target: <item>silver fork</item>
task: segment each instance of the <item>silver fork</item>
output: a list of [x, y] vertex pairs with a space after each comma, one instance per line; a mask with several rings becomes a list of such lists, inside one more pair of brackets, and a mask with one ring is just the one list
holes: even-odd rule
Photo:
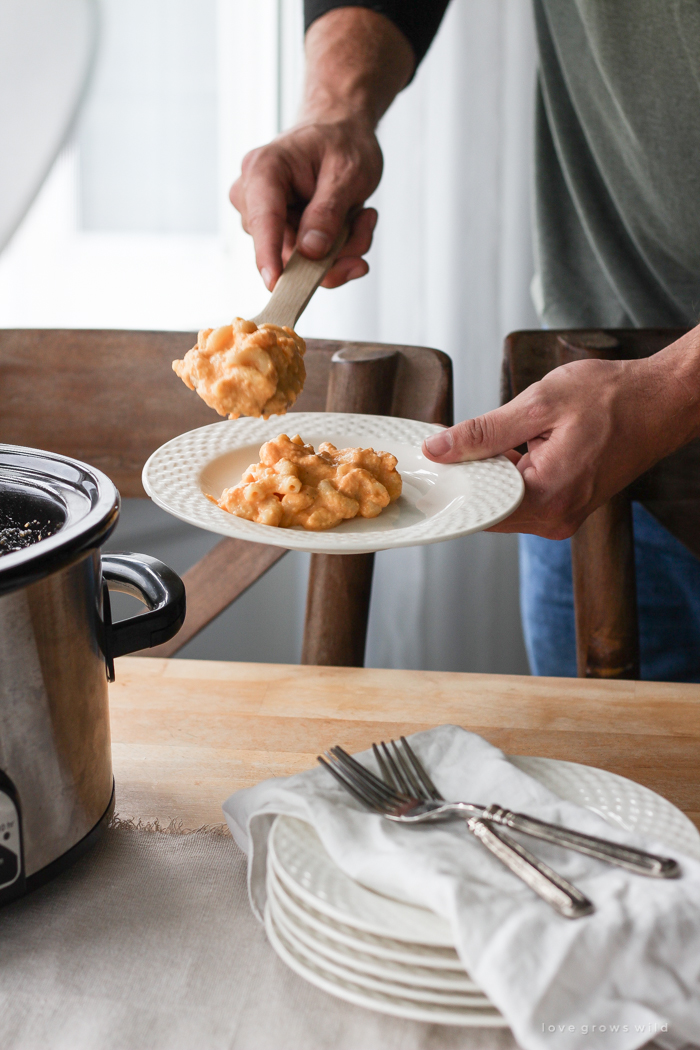
[[682, 870], [674, 859], [653, 854], [558, 825], [551, 824], [525, 814], [513, 812], [497, 805], [483, 806], [462, 802], [446, 803], [406, 739], [402, 735], [400, 739], [402, 747], [391, 741], [396, 761], [392, 757], [385, 743], [381, 743], [381, 750], [373, 743], [374, 753], [385, 780], [404, 794], [417, 793], [417, 798], [424, 800], [423, 815], [417, 811], [412, 815], [415, 822], [442, 819], [449, 814], [460, 815], [471, 813], [491, 822], [562, 847], [570, 849], [648, 877], [675, 878], [680, 876]]
[[[437, 814], [434, 808], [426, 810], [425, 792], [414, 779], [406, 775], [406, 782], [412, 786], [408, 791], [388, 785], [405, 782], [400, 775], [385, 783], [341, 748], [336, 746], [325, 752], [326, 758], [318, 756], [318, 760], [352, 796], [368, 809], [400, 823], [415, 824], [453, 819], [457, 812]], [[477, 837], [488, 850], [563, 917], [574, 919], [590, 914], [594, 909], [592, 902], [573, 885], [504, 833], [496, 830], [490, 822], [481, 819], [479, 815], [464, 816], [464, 811], [459, 811], [469, 831]], [[384, 743], [383, 746], [392, 768], [396, 768]], [[381, 770], [385, 774], [385, 764], [378, 758]], [[379, 751], [374, 744], [375, 755], [379, 756]]]

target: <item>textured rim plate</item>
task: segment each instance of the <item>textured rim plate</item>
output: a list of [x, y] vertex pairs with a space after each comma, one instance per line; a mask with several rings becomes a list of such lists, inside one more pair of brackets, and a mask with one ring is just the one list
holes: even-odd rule
[[454, 951], [454, 940], [448, 922], [430, 911], [383, 896], [362, 886], [339, 869], [327, 853], [311, 824], [292, 817], [278, 816], [268, 839], [268, 860], [279, 879], [298, 899], [335, 922], [352, 928], [355, 935], [360, 932], [431, 949]]
[[[420, 451], [423, 439], [443, 429], [437, 425], [385, 416], [332, 413], [293, 413], [290, 417], [265, 420], [245, 418], [217, 423], [181, 435], [156, 450], [143, 468], [144, 489], [157, 505], [184, 521], [214, 533], [285, 548], [324, 553], [358, 553], [438, 542], [489, 528], [510, 515], [523, 499], [524, 487], [521, 475], [505, 456], [474, 462], [447, 465], [431, 463]], [[374, 519], [352, 519], [326, 532], [309, 532], [300, 527], [282, 529], [244, 520], [222, 510], [206, 497], [219, 498], [223, 489], [239, 482], [244, 470], [259, 459], [260, 445], [282, 433], [299, 434], [316, 448], [321, 441], [330, 441], [338, 447], [370, 447], [396, 455], [405, 490], [399, 500]]]
[[280, 883], [268, 877], [267, 890], [275, 920], [284, 931], [295, 936], [308, 949], [312, 949], [329, 961], [336, 962], [353, 971], [373, 979], [392, 980], [400, 984], [480, 995], [481, 991], [469, 977], [458, 960], [459, 969], [434, 969], [426, 966], [377, 958], [366, 952], [354, 950], [334, 941], [298, 918], [289, 907], [289, 899]]
[[[269, 848], [275, 873], [296, 898], [334, 922], [369, 935], [395, 941], [411, 942], [412, 949], [421, 945], [446, 948], [454, 943], [447, 923], [440, 917], [424, 909], [385, 897], [357, 883], [338, 868], [327, 853], [313, 828], [308, 824], [290, 817], [278, 816], [269, 837]], [[700, 834], [687, 817], [667, 800], [649, 789], [608, 771], [553, 759], [517, 756], [510, 761], [562, 798], [593, 810], [613, 826], [652, 837], [666, 846], [700, 859]]]
[[278, 897], [284, 900], [287, 911], [316, 934], [326, 938], [341, 951], [348, 949], [374, 957], [377, 962], [389, 961], [411, 966], [419, 966], [433, 970], [463, 971], [463, 967], [454, 947], [439, 948], [381, 937], [337, 922], [298, 900], [275, 872], [274, 868], [268, 865], [268, 880], [273, 883]]
[[302, 958], [275, 925], [268, 904], [265, 910], [265, 926], [268, 938], [272, 946], [281, 959], [295, 972], [310, 983], [335, 996], [351, 1003], [380, 1012], [408, 1019], [427, 1022], [468, 1027], [507, 1027], [507, 1021], [493, 1008], [446, 1007], [428, 1003], [418, 1003], [365, 988], [330, 974], [317, 962], [311, 962]]
[[700, 860], [700, 832], [685, 814], [665, 798], [650, 789], [624, 777], [598, 768], [570, 762], [531, 756], [509, 756], [509, 761], [563, 799], [578, 804], [595, 812], [613, 826], [657, 841], [669, 848]]
[[492, 1005], [483, 994], [477, 991], [466, 991], [437, 985], [427, 986], [414, 981], [411, 985], [392, 979], [393, 975], [385, 972], [382, 976], [368, 975], [349, 966], [345, 960], [339, 962], [320, 955], [315, 944], [298, 935], [297, 927], [289, 922], [283, 908], [274, 893], [268, 895], [268, 904], [271, 916], [277, 930], [305, 961], [322, 966], [328, 974], [356, 984], [361, 987], [380, 990], [385, 993], [418, 1002], [436, 1003], [443, 1006], [484, 1009]]

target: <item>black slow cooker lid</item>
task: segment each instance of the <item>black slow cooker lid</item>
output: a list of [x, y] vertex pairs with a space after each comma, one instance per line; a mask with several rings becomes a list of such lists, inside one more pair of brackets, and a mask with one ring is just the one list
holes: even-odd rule
[[28, 545], [7, 553], [0, 552], [0, 594], [17, 589], [63, 568], [87, 551], [100, 546], [116, 526], [119, 512], [119, 494], [110, 479], [101, 472], [77, 460], [29, 448], [0, 444], [0, 530], [3, 534], [6, 548], [32, 541]]

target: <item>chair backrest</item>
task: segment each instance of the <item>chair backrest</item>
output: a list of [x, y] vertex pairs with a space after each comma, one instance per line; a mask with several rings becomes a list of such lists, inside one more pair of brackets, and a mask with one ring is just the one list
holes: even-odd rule
[[[124, 497], [145, 495], [139, 478], [145, 461], [157, 447], [179, 434], [221, 419], [171, 373], [171, 360], [183, 356], [196, 340], [196, 333], [135, 331], [41, 330], [0, 330], [0, 441], [31, 446], [85, 460], [110, 476]], [[371, 351], [376, 345], [399, 356], [388, 414], [450, 425], [452, 421], [452, 383], [450, 359], [440, 351], [418, 347], [308, 339], [306, 361], [308, 378], [293, 411], [325, 411], [333, 354]]]
[[[648, 470], [623, 492], [592, 514], [572, 538], [572, 553], [578, 672], [580, 677], [639, 678], [639, 655], [631, 500], [641, 501], [651, 513], [700, 558], [700, 441], [694, 441]], [[548, 372], [565, 363], [586, 358], [637, 359], [656, 353], [685, 333], [686, 329], [614, 329], [606, 330], [537, 330], [512, 333], [505, 339], [501, 399], [504, 404]]]
[[[35, 447], [81, 459], [106, 472], [125, 498], [145, 496], [141, 481], [142, 466], [156, 448], [180, 433], [221, 420], [172, 373], [171, 362], [192, 347], [196, 333], [69, 330], [0, 330], [0, 442]], [[352, 411], [384, 414], [450, 425], [452, 421], [452, 375], [450, 358], [430, 348], [322, 340], [307, 340], [307, 381], [293, 411]], [[372, 573], [373, 555], [335, 556], [313, 555], [303, 655], [304, 662], [357, 666], [363, 662]], [[187, 621], [178, 636], [150, 653], [171, 656], [284, 555], [284, 549], [225, 538], [184, 576], [188, 603]]]

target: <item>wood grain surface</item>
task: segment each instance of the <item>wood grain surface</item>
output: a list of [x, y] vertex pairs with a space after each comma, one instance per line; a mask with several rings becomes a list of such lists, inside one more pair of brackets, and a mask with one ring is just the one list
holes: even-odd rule
[[169, 657], [176, 653], [286, 554], [286, 550], [268, 545], [232, 538], [224, 538], [198, 562], [183, 575], [187, 598], [187, 609], [185, 623], [175, 636], [167, 642], [138, 654], [143, 657]]
[[[315, 553], [311, 556], [301, 663], [305, 664], [362, 667], [364, 662], [374, 563], [374, 554], [333, 555]], [[355, 346], [343, 348], [332, 356], [325, 411], [387, 415], [391, 413], [399, 355], [394, 347]]]
[[618, 680], [613, 681], [281, 665], [124, 657], [116, 662], [116, 681], [110, 688], [114, 768], [117, 787], [117, 812], [121, 817], [160, 822], [180, 821], [186, 829], [222, 821], [221, 803], [233, 791], [272, 776], [283, 776], [315, 766], [317, 754], [336, 742], [355, 752], [375, 741], [448, 722], [477, 732], [508, 753], [546, 756], [601, 767], [640, 782], [672, 800], [700, 827], [700, 686]]
[[633, 532], [631, 502], [622, 494], [617, 494], [591, 514], [583, 523], [571, 539], [571, 543], [577, 651], [577, 668], [579, 677], [594, 677], [636, 679], [640, 676], [639, 643]]

